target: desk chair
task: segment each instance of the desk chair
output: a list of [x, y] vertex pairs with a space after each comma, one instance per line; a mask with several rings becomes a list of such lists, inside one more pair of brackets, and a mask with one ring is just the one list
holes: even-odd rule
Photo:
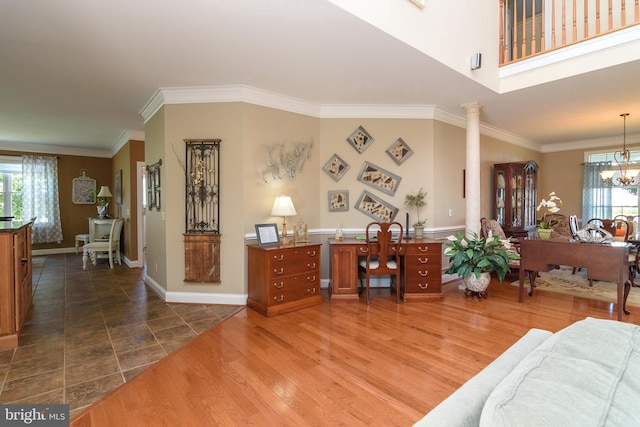
[[[102, 241], [95, 241], [88, 243], [83, 246], [83, 270], [87, 270], [87, 262], [90, 255], [94, 267], [97, 263], [97, 252], [107, 252], [108, 254], [110, 268], [114, 269], [113, 260], [114, 256], [119, 265], [121, 265], [120, 248], [120, 237], [124, 219], [120, 218], [107, 221], [112, 221], [108, 240]], [[97, 222], [101, 220], [94, 220]]]
[[[400, 279], [400, 246], [403, 235], [403, 228], [401, 224], [397, 222], [386, 223], [376, 222], [372, 222], [367, 225], [366, 230], [366, 257], [360, 261], [359, 266], [364, 270], [366, 277], [366, 303], [370, 305], [370, 275], [390, 275], [392, 280], [392, 285], [395, 279], [396, 297], [396, 302], [400, 303], [401, 284]], [[398, 233], [394, 238], [392, 230], [398, 229]]]

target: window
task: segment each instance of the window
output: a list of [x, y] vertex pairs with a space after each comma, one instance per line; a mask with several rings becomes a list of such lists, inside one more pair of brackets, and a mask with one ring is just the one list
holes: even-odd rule
[[0, 156], [0, 216], [12, 216], [19, 221], [23, 221], [22, 186], [22, 173], [21, 158], [12, 156]]
[[[600, 215], [599, 217], [608, 217], [612, 218], [619, 215], [635, 216], [639, 214], [640, 198], [640, 193], [637, 186], [630, 186], [626, 187], [616, 186], [608, 186], [601, 182], [599, 176], [594, 178], [594, 182], [600, 182], [600, 187], [604, 192], [606, 188], [610, 188], [610, 198], [605, 198], [591, 197], [590, 200], [584, 200], [583, 204], [590, 204], [593, 208], [593, 212], [606, 212], [610, 208], [609, 215]], [[617, 163], [614, 152], [606, 152], [604, 153], [591, 153], [587, 155], [588, 163], [610, 162], [612, 166], [606, 169], [617, 168]], [[640, 151], [630, 151], [630, 163], [640, 163]], [[599, 206], [605, 204], [609, 206]], [[595, 217], [599, 215], [591, 215]], [[583, 207], [583, 214], [585, 213]]]

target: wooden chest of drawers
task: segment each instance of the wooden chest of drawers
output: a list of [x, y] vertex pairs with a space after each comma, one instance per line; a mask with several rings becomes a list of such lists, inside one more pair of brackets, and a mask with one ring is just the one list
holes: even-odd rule
[[298, 243], [294, 244], [268, 246], [248, 245], [248, 297], [247, 306], [268, 317], [289, 312], [322, 303], [320, 284], [320, 243]]
[[442, 242], [434, 241], [428, 241], [420, 242], [418, 238], [413, 244], [403, 245], [404, 253], [404, 301], [418, 301], [439, 300], [443, 300], [442, 289]]

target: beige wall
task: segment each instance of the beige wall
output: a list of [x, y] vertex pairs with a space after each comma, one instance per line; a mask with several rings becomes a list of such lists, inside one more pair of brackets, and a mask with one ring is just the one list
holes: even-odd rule
[[[463, 172], [465, 165], [466, 130], [462, 128], [429, 119], [321, 119], [245, 103], [167, 104], [145, 125], [146, 143], [145, 159], [148, 165], [162, 159], [162, 211], [149, 211], [147, 218], [147, 256], [149, 276], [168, 291], [240, 295], [246, 293], [246, 250], [247, 236], [254, 234], [254, 224], [273, 222], [281, 228], [282, 219], [270, 217], [274, 197], [284, 193], [291, 196], [299, 215], [286, 219], [289, 227], [299, 220], [308, 224], [311, 237], [323, 241], [340, 226], [346, 231], [359, 232], [372, 219], [353, 208], [363, 190], [370, 190], [399, 209], [396, 219], [405, 224], [404, 196], [422, 187], [427, 193], [427, 205], [420, 215], [427, 220], [427, 231], [433, 237], [440, 237], [465, 224], [465, 200], [463, 196]], [[179, 162], [184, 163], [184, 141], [188, 138], [221, 138], [221, 284], [196, 284], [184, 282], [184, 197], [185, 173]], [[540, 165], [539, 192], [541, 196], [555, 190], [565, 201], [564, 211], [569, 214], [580, 207], [582, 151], [546, 154], [481, 135], [481, 216], [493, 217], [493, 164], [534, 160]], [[283, 143], [286, 151], [291, 149], [294, 143], [313, 141], [311, 155], [294, 179], [272, 179], [265, 147]], [[402, 181], [395, 195], [387, 195], [358, 181], [357, 177], [364, 161], [369, 161], [401, 177]], [[321, 169], [333, 154], [337, 154], [351, 166], [348, 172], [337, 183]], [[362, 153], [358, 153], [345, 140], [358, 126], [363, 126], [376, 141]], [[385, 151], [400, 136], [415, 152], [403, 164], [397, 165]], [[351, 208], [345, 212], [328, 212], [328, 193], [332, 190], [348, 190]], [[324, 244], [322, 278], [328, 279], [328, 250]], [[415, 221], [415, 211], [410, 211], [411, 223]]]
[[[548, 194], [553, 191], [562, 199], [563, 203], [560, 213], [568, 216], [575, 214], [578, 218], [582, 218], [582, 187], [584, 155], [585, 150], [574, 150], [568, 151], [542, 154], [542, 161], [543, 167], [539, 179], [539, 199], [543, 198], [548, 199]], [[616, 149], [609, 148], [612, 152]]]

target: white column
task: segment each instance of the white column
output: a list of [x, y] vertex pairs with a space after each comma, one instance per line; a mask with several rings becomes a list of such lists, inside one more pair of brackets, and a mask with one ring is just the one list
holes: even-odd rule
[[482, 106], [478, 101], [461, 105], [466, 111], [467, 115], [466, 132], [466, 170], [465, 175], [466, 213], [466, 219], [465, 223], [466, 233], [474, 232], [479, 234], [480, 228], [480, 123], [480, 110]]

